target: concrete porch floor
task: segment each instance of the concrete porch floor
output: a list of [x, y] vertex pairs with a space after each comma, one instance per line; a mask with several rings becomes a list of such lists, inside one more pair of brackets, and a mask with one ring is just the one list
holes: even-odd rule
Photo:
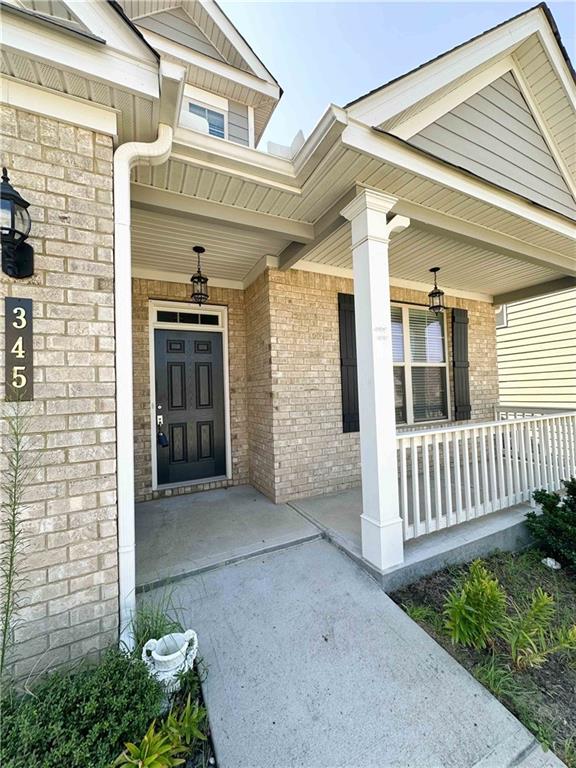
[[136, 587], [157, 586], [165, 582], [289, 545], [320, 537], [321, 531], [290, 506], [283, 504], [276, 505], [250, 486], [238, 486], [232, 488], [171, 497], [137, 504], [135, 516], [136, 534]]
[[387, 591], [392, 590], [452, 563], [465, 561], [498, 549], [519, 549], [527, 542], [527, 533], [523, 522], [528, 506], [520, 505], [405, 543], [404, 564], [383, 573], [378, 571], [362, 558], [360, 525], [361, 489], [357, 489], [276, 505], [249, 485], [173, 497], [137, 504], [136, 509], [136, 588], [157, 586], [227, 564], [324, 536], [370, 572]]

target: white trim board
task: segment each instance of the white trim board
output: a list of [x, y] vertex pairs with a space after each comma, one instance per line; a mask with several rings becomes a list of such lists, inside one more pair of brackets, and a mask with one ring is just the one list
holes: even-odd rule
[[117, 110], [88, 103], [75, 97], [53, 92], [45, 88], [22, 83], [4, 75], [1, 84], [1, 102], [13, 107], [44, 116], [50, 117], [60, 121], [115, 137], [117, 133]]
[[[201, 307], [193, 306], [189, 303], [164, 300], [149, 300], [148, 305], [149, 346], [150, 404], [151, 465], [152, 487], [153, 491], [204, 483], [208, 483], [223, 479], [222, 475], [204, 478], [194, 481], [186, 481], [176, 484], [158, 485], [157, 470], [157, 460], [155, 382], [155, 347], [154, 330], [159, 329], [177, 330], [179, 332], [194, 332], [198, 330], [222, 334], [223, 375], [226, 460], [226, 472], [224, 479], [232, 480], [232, 459], [230, 405], [229, 356], [228, 339], [228, 307], [220, 305], [205, 305]], [[156, 321], [155, 312], [159, 309], [165, 309], [169, 311], [193, 311], [198, 314], [217, 315], [221, 318], [218, 326], [206, 325], [200, 325], [194, 328], [183, 324], [165, 323]]]

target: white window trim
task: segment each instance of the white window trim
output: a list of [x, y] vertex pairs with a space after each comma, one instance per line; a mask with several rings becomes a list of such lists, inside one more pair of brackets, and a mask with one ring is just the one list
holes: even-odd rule
[[[403, 362], [393, 362], [393, 367], [401, 367], [404, 371], [405, 405], [406, 415], [406, 421], [397, 423], [399, 427], [451, 421], [451, 409], [448, 346], [447, 332], [445, 314], [442, 315], [443, 331], [444, 363], [434, 363], [412, 362], [411, 357], [409, 326], [409, 309], [420, 309], [428, 311], [425, 307], [416, 307], [412, 305], [392, 301], [390, 307], [400, 307], [402, 314], [403, 342]], [[447, 417], [439, 418], [421, 421], [415, 421], [414, 414], [411, 371], [413, 367], [436, 367], [445, 369]]]
[[[217, 480], [232, 479], [232, 459], [230, 413], [229, 353], [228, 352], [228, 307], [219, 305], [209, 305], [202, 307], [182, 302], [149, 300], [149, 349], [150, 371], [150, 420], [152, 475], [152, 491], [206, 484]], [[159, 485], [157, 474], [156, 399], [155, 394], [156, 385], [155, 377], [155, 329], [163, 329], [194, 332], [195, 331], [222, 333], [223, 376], [226, 464], [226, 474], [176, 483]], [[205, 315], [216, 315], [219, 321], [217, 325], [191, 325], [180, 323], [161, 322], [156, 319], [158, 310], [164, 311], [189, 312]]]

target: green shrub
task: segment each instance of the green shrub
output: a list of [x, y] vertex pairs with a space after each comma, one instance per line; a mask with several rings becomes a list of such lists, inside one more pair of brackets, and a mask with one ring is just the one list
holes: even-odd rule
[[444, 610], [446, 627], [454, 643], [481, 649], [492, 643], [505, 611], [505, 593], [497, 580], [478, 559], [472, 563], [468, 573], [461, 586], [450, 591], [447, 596]]
[[517, 668], [522, 669], [541, 666], [547, 659], [552, 654], [564, 651], [576, 651], [576, 625], [552, 629], [552, 623], [555, 612], [555, 605], [553, 597], [538, 587], [534, 590], [529, 604], [524, 609], [514, 606], [515, 616], [504, 616], [501, 626], [501, 636], [508, 645], [513, 663]]
[[162, 706], [163, 692], [159, 683], [150, 677], [144, 663], [112, 649], [104, 657], [98, 666], [80, 668], [76, 673], [53, 673], [38, 684], [31, 693], [20, 699], [7, 700], [3, 703], [2, 722], [2, 742], [0, 746], [0, 764], [5, 768], [106, 768], [117, 757], [125, 742], [140, 739], [146, 732], [151, 720], [159, 714]]
[[567, 493], [563, 496], [543, 490], [534, 492], [533, 496], [535, 501], [542, 506], [541, 514], [531, 511], [527, 514], [527, 526], [537, 544], [547, 556], [553, 557], [576, 572], [576, 478], [572, 477], [569, 481], [562, 481]]

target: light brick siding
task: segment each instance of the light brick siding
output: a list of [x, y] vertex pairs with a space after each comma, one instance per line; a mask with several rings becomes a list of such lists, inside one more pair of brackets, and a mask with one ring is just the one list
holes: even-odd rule
[[[342, 433], [339, 334], [337, 293], [353, 293], [353, 280], [295, 270], [287, 272], [269, 270], [270, 289], [272, 397], [274, 405], [275, 497], [277, 501], [310, 495], [328, 493], [356, 486], [360, 481], [359, 434]], [[472, 419], [491, 419], [498, 396], [495, 339], [495, 314], [492, 306], [486, 303], [447, 297], [448, 306], [469, 309], [469, 348]], [[392, 301], [426, 304], [428, 296], [421, 292], [392, 287]], [[447, 312], [448, 349], [451, 349], [450, 316]]]
[[16, 631], [16, 674], [20, 676], [75, 659], [113, 644], [117, 638], [118, 608], [117, 566], [113, 269], [112, 143], [109, 137], [2, 106], [2, 164], [7, 166], [12, 183], [31, 204], [32, 236], [29, 241], [35, 249], [35, 275], [29, 279], [16, 281], [1, 275], [2, 296], [30, 297], [34, 302], [35, 401], [31, 404], [31, 436], [39, 451], [39, 467], [26, 491], [26, 548], [19, 564], [27, 581], [21, 593], [20, 624]]
[[250, 482], [258, 489], [273, 499], [275, 495], [276, 472], [274, 434], [274, 412], [277, 405], [273, 400], [273, 384], [274, 356], [277, 352], [271, 348], [277, 343], [271, 333], [269, 270], [260, 276], [246, 290], [247, 325], [248, 381], [248, 422], [250, 453]]
[[246, 362], [246, 333], [243, 291], [210, 287], [210, 304], [228, 306], [228, 329], [232, 463], [232, 479], [197, 484], [158, 491], [152, 491], [152, 460], [151, 443], [149, 319], [149, 304], [152, 299], [186, 302], [190, 300], [191, 284], [147, 280], [136, 278], [133, 283], [134, 400], [135, 476], [135, 489], [137, 501], [247, 483], [249, 477], [248, 462], [247, 391]]
[[[138, 279], [133, 280], [136, 492], [138, 500], [248, 482], [276, 501], [343, 490], [360, 484], [360, 459], [358, 434], [342, 432], [338, 303], [337, 293], [353, 293], [353, 282], [349, 279], [296, 270], [285, 272], [269, 268], [244, 291], [210, 288], [211, 303], [229, 306], [229, 364], [230, 368], [233, 479], [152, 492], [151, 485], [149, 340], [149, 299], [188, 301], [189, 285]], [[448, 297], [448, 307], [468, 308], [470, 376], [473, 419], [491, 419], [498, 396], [495, 343], [495, 317], [492, 305]], [[426, 293], [393, 287], [392, 301], [426, 304]], [[449, 351], [451, 347], [450, 312], [446, 316]], [[450, 388], [452, 392], [452, 372], [449, 364]]]

